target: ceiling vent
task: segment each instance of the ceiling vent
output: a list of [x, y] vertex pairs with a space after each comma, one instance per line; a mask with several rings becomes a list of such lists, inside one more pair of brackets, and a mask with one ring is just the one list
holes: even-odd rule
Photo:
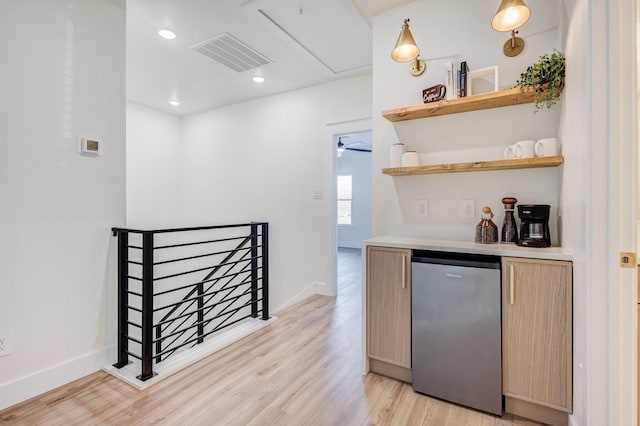
[[271, 60], [236, 38], [227, 33], [224, 33], [217, 36], [191, 46], [191, 49], [196, 51], [238, 72], [242, 72], [257, 68], [273, 62]]

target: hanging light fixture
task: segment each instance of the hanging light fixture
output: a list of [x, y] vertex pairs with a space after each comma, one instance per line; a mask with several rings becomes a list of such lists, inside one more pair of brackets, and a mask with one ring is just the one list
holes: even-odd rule
[[406, 62], [413, 61], [410, 67], [410, 73], [414, 76], [420, 76], [426, 69], [426, 65], [424, 61], [418, 58], [420, 50], [416, 44], [409, 27], [409, 18], [405, 19], [397, 41], [391, 53], [391, 58], [397, 62]]
[[523, 51], [525, 43], [522, 38], [516, 37], [517, 29], [526, 23], [529, 19], [531, 15], [531, 9], [525, 4], [523, 0], [503, 0], [491, 22], [491, 25], [494, 30], [504, 32], [511, 31], [511, 37], [503, 46], [503, 52], [505, 56], [512, 57], [519, 55]]

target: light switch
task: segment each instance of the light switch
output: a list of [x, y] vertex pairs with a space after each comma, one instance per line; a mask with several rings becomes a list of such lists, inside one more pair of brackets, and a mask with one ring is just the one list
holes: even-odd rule
[[428, 217], [428, 201], [426, 200], [417, 200], [416, 203], [416, 213], [418, 217]]
[[317, 200], [321, 200], [322, 198], [322, 190], [315, 190], [313, 195], [313, 199]]

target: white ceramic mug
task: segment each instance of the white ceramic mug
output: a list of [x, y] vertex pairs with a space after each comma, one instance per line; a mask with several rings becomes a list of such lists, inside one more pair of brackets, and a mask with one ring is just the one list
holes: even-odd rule
[[534, 149], [536, 157], [553, 156], [558, 156], [558, 146], [556, 138], [544, 138], [546, 139], [541, 139], [536, 142]]
[[523, 141], [519, 141], [515, 143], [514, 148], [514, 158], [530, 158], [534, 157], [534, 140], [524, 140]]
[[504, 151], [504, 155], [505, 159], [513, 159], [514, 157], [514, 155], [515, 145], [510, 145], [506, 147]]

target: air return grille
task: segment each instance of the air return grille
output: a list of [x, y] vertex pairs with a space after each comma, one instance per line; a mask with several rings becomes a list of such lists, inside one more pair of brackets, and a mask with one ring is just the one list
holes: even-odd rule
[[223, 33], [215, 37], [192, 46], [191, 49], [196, 51], [238, 72], [243, 72], [263, 66], [273, 62], [272, 61], [252, 48], [227, 33]]

